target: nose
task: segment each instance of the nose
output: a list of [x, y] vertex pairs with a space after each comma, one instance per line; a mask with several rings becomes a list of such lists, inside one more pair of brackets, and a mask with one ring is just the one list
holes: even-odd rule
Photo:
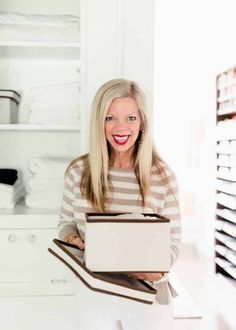
[[117, 122], [117, 123], [114, 128], [115, 128], [116, 133], [121, 134], [121, 135], [125, 133], [126, 131], [127, 133], [127, 126], [121, 121], [122, 122]]
[[123, 118], [117, 118], [115, 127], [121, 129], [126, 129], [127, 125], [127, 123], [125, 119]]

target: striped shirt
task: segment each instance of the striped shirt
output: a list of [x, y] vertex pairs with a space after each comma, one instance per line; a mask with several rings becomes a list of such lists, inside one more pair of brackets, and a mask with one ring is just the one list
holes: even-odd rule
[[[151, 190], [144, 208], [142, 205], [142, 200], [139, 191], [139, 186], [134, 171], [131, 169], [110, 168], [108, 174], [111, 185], [111, 189], [108, 193], [106, 206], [107, 212], [114, 212], [157, 213], [170, 219], [171, 229], [171, 266], [174, 263], [179, 253], [179, 247], [181, 231], [180, 222], [180, 216], [178, 200], [178, 189], [174, 173], [165, 165], [164, 165], [169, 184], [169, 186], [166, 185], [159, 170], [153, 168], [151, 178]], [[82, 238], [84, 238], [85, 222], [85, 212], [96, 212], [81, 193], [80, 188], [80, 181], [83, 168], [83, 161], [79, 160], [70, 167], [65, 177], [65, 188], [60, 211], [59, 228], [59, 238], [64, 240], [67, 235], [79, 233]], [[158, 291], [157, 300], [161, 303], [165, 304], [169, 302], [167, 286], [167, 275], [165, 275], [156, 287]]]

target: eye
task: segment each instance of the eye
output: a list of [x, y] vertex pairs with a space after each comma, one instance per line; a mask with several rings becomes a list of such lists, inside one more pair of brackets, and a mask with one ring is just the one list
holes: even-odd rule
[[109, 122], [113, 120], [115, 118], [112, 116], [107, 116], [105, 119], [106, 122]]
[[138, 118], [134, 115], [131, 115], [128, 117], [128, 121], [134, 121]]

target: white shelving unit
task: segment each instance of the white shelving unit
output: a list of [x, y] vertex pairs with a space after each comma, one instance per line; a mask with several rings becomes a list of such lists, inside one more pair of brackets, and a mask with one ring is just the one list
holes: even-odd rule
[[216, 213], [215, 236], [215, 268], [217, 273], [221, 273], [232, 280], [236, 280], [236, 164], [235, 160], [236, 152], [236, 113], [235, 109], [236, 95], [235, 83], [236, 79], [236, 66], [222, 73], [217, 76], [217, 127], [216, 134], [217, 144], [216, 148], [217, 156], [217, 168], [216, 199]]
[[[29, 124], [28, 121], [30, 101], [30, 91], [32, 87], [53, 85], [76, 81], [81, 82], [81, 76], [85, 73], [81, 71], [81, 40], [84, 40], [81, 34], [81, 39], [79, 42], [63, 41], [33, 41], [23, 40], [19, 41], [11, 39], [0, 41], [0, 88], [19, 91], [21, 95], [21, 100], [18, 113], [18, 124], [0, 125], [0, 147], [2, 155], [0, 162], [0, 168], [16, 168], [23, 176], [24, 185], [30, 176], [28, 168], [28, 163], [32, 157], [67, 157], [72, 159], [81, 153], [81, 149], [84, 144], [83, 140], [87, 133], [84, 130], [85, 126], [83, 113], [81, 113], [81, 124], [77, 125], [57, 125], [51, 124], [43, 125]], [[25, 0], [17, 0], [10, 3], [4, 0], [0, 5], [0, 11], [27, 14], [52, 15], [71, 15], [79, 17], [80, 27], [78, 33], [80, 33], [82, 24], [80, 19], [81, 13], [81, 2], [73, 0], [62, 0], [56, 7], [53, 0], [39, 4], [35, 3], [30, 3]], [[33, 209], [29, 212], [27, 207], [21, 208], [27, 214], [37, 214], [37, 210]], [[77, 112], [81, 112], [81, 106], [84, 102], [84, 91], [80, 92], [81, 104]], [[0, 217], [5, 215], [5, 211], [0, 209]], [[52, 210], [46, 210], [45, 214], [52, 215]], [[20, 209], [17, 205], [16, 210]]]
[[[122, 77], [139, 82], [147, 95], [149, 104], [152, 111], [153, 77], [153, 22], [154, 0], [80, 0], [57, 0], [39, 1], [17, 0], [12, 1], [2, 0], [0, 4], [0, 11], [15, 12], [26, 14], [55, 15], [75, 15], [80, 17], [80, 42], [42, 42], [34, 41], [28, 42], [11, 40], [0, 42], [0, 88], [16, 90], [23, 94], [19, 109], [18, 124], [0, 125], [0, 168], [17, 168], [22, 172], [24, 183], [29, 178], [28, 163], [32, 157], [67, 157], [72, 159], [87, 151], [91, 102], [97, 89], [107, 80]], [[42, 320], [47, 320], [47, 327], [54, 329], [76, 329], [76, 315], [73, 286], [75, 280], [71, 272], [51, 256], [47, 251], [51, 241], [57, 235], [58, 217], [58, 209], [41, 209], [27, 208], [22, 200], [14, 209], [6, 210], [0, 209], [0, 308], [5, 311], [0, 316], [0, 322], [4, 329], [18, 330], [41, 329], [44, 325]], [[72, 81], [80, 81], [80, 125], [32, 125], [27, 123], [28, 115], [29, 94], [31, 87], [63, 83]], [[57, 318], [49, 320], [48, 313], [57, 315]], [[14, 324], [14, 318], [19, 318], [18, 323]], [[46, 307], [38, 309], [38, 304]], [[32, 320], [28, 315], [32, 310]]]
[[[0, 257], [1, 261], [0, 270], [0, 305], [3, 312], [0, 316], [0, 321], [4, 329], [16, 330], [21, 329], [29, 330], [34, 322], [41, 328], [44, 324], [39, 320], [48, 319], [51, 328], [64, 329], [68, 321], [68, 314], [71, 319], [69, 323], [71, 329], [77, 329], [74, 292], [74, 277], [69, 271], [50, 256], [47, 250], [53, 238], [57, 237], [58, 215], [58, 209], [42, 209], [26, 207], [23, 199], [14, 209], [0, 209]], [[85, 74], [85, 63], [81, 64], [81, 58], [87, 58], [81, 51], [81, 42], [47, 42], [6, 40], [8, 41], [0, 41], [0, 89], [18, 90], [22, 96], [18, 114], [18, 124], [12, 124], [0, 125], [0, 147], [1, 153], [0, 168], [15, 168], [22, 172], [24, 184], [30, 175], [27, 165], [32, 157], [67, 157], [72, 159], [83, 151], [84, 140], [87, 133], [85, 121], [86, 116], [81, 112], [81, 123], [77, 125], [34, 125], [28, 123], [29, 106], [30, 102], [29, 96], [30, 90], [33, 87], [64, 83], [75, 81], [81, 82]], [[0, 4], [0, 11], [15, 12], [26, 14], [55, 15], [75, 15], [81, 18], [81, 2], [74, 0], [63, 0], [58, 3], [51, 0], [44, 2], [30, 2], [25, 0], [7, 1], [3, 0]], [[67, 308], [72, 311], [58, 319], [49, 317], [59, 309], [63, 310]], [[83, 88], [80, 92], [81, 105], [79, 111], [85, 103], [85, 92]], [[29, 317], [27, 322], [27, 312], [31, 307], [34, 318]], [[12, 315], [18, 322], [11, 322]], [[40, 303], [46, 308], [38, 308]], [[83, 35], [80, 40], [84, 42]]]

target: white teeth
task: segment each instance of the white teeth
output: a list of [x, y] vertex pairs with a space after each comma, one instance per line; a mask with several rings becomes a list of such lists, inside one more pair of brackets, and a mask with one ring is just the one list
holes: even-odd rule
[[114, 135], [114, 139], [120, 142], [123, 142], [127, 140], [128, 138], [128, 136], [121, 137], [115, 136]]

